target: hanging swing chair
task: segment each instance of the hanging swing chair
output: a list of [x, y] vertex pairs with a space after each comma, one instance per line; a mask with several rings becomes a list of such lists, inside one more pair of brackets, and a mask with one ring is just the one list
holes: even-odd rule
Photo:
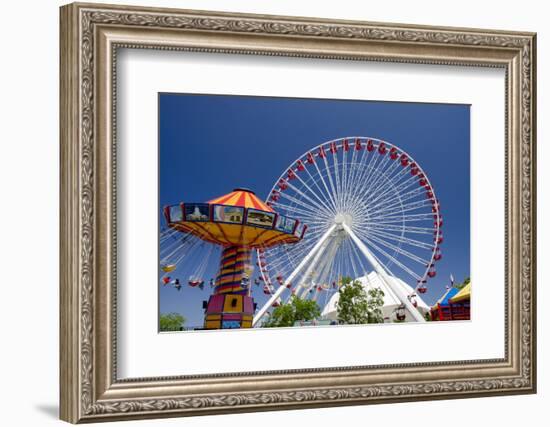
[[161, 266], [161, 270], [166, 273], [169, 273], [175, 270], [176, 268], [176, 264], [162, 264]]

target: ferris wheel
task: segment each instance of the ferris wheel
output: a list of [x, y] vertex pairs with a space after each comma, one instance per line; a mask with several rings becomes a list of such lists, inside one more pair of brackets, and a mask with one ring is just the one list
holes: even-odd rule
[[[392, 290], [417, 321], [424, 321], [424, 317], [415, 309], [414, 294], [427, 292], [427, 280], [436, 276], [435, 263], [442, 258], [440, 247], [443, 240], [440, 204], [428, 176], [410, 154], [389, 142], [369, 137], [347, 137], [323, 143], [297, 158], [276, 181], [267, 198], [267, 203], [281, 215], [295, 218], [309, 226], [301, 241], [295, 244], [258, 249], [257, 257], [265, 292], [271, 295], [268, 301], [255, 315], [254, 324], [260, 321], [270, 308], [293, 295], [325, 302], [338, 290], [344, 277], [358, 278], [372, 271]], [[407, 293], [396, 283], [398, 278], [411, 285], [415, 292]]]

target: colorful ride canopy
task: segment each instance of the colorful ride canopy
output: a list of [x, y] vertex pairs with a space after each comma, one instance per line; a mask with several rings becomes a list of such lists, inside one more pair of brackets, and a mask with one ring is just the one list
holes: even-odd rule
[[449, 304], [449, 300], [459, 293], [459, 289], [458, 289], [454, 287], [450, 287], [445, 293], [434, 305], [432, 308], [436, 308], [439, 306], [448, 306]]
[[471, 283], [469, 283], [457, 293], [451, 298], [450, 297], [449, 302], [453, 304], [463, 302], [469, 302], [471, 297]]
[[246, 246], [250, 248], [264, 248], [285, 243], [297, 243], [302, 237], [308, 227], [295, 219], [277, 214], [274, 210], [263, 202], [250, 190], [242, 188], [237, 188], [230, 193], [204, 203], [182, 203], [178, 205], [165, 206], [164, 212], [168, 225], [176, 230], [194, 235], [201, 239], [215, 244], [227, 246], [232, 245]]

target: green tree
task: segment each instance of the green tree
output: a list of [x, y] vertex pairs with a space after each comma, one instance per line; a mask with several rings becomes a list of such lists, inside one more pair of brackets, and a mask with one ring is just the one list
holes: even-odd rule
[[302, 299], [292, 295], [290, 302], [275, 308], [269, 319], [262, 325], [265, 327], [284, 327], [293, 326], [296, 321], [308, 321], [313, 320], [320, 316], [320, 309], [318, 305], [315, 301], [311, 300]]
[[454, 287], [458, 289], [462, 289], [463, 288], [468, 284], [470, 283], [470, 276], [466, 277], [462, 283], [455, 284]]
[[178, 313], [165, 313], [160, 315], [160, 331], [180, 331], [186, 321], [185, 317]]
[[383, 323], [383, 318], [382, 309], [384, 302], [384, 294], [382, 290], [378, 288], [369, 289], [367, 292], [358, 280], [353, 281], [349, 278], [344, 278], [343, 283], [339, 291], [339, 299], [336, 304], [339, 323], [350, 324]]

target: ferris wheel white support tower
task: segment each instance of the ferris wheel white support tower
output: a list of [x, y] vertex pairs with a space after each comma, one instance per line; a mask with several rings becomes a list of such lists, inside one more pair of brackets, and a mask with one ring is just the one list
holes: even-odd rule
[[[329, 247], [334, 246], [332, 234], [338, 231], [335, 228], [334, 232], [328, 237], [320, 247], [311, 263], [303, 276], [307, 280], [313, 273], [314, 269], [320, 264], [321, 256]], [[296, 288], [296, 296], [302, 298], [306, 295], [311, 286], [305, 286], [300, 282]], [[331, 259], [330, 250], [329, 255], [325, 258]]]
[[425, 319], [419, 311], [413, 305], [403, 290], [399, 288], [393, 278], [389, 276], [385, 270], [372, 254], [366, 246], [345, 223], [342, 223], [342, 227], [348, 234], [359, 249], [367, 259], [382, 280], [392, 291], [399, 299], [401, 302], [408, 310], [417, 322], [425, 322]]
[[254, 327], [272, 305], [280, 296], [285, 289], [287, 284], [292, 282], [297, 275], [318, 251], [322, 246], [323, 248], [326, 241], [327, 241], [332, 233], [336, 228], [337, 224], [335, 224], [330, 227], [312, 249], [304, 258], [288, 278], [283, 285], [280, 286], [277, 290], [270, 298], [266, 304], [262, 307], [253, 319], [252, 327]]

